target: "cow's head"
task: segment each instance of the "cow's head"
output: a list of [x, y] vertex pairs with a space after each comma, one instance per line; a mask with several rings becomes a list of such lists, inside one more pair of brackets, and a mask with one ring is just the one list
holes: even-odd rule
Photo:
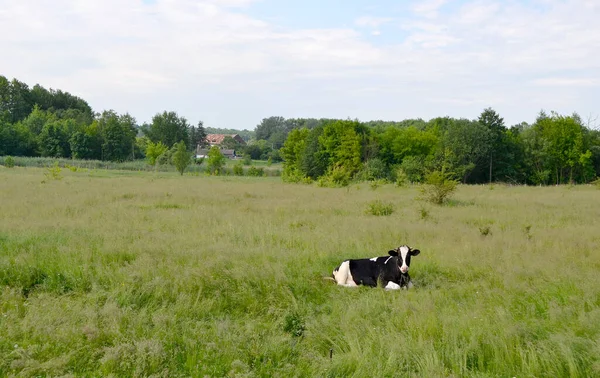
[[389, 255], [394, 256], [398, 256], [398, 265], [402, 273], [407, 273], [409, 269], [410, 264], [411, 256], [415, 256], [419, 254], [421, 250], [415, 249], [411, 249], [408, 245], [403, 245], [395, 249], [388, 251]]

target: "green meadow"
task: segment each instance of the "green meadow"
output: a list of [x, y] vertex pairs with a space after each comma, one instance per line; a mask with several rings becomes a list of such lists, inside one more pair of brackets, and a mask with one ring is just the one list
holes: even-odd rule
[[[371, 186], [366, 183], [340, 189], [282, 183], [280, 178], [214, 177], [177, 173], [62, 169], [60, 181], [49, 177], [45, 168], [0, 168], [0, 376], [197, 377], [600, 377], [600, 191], [591, 186], [513, 187], [501, 185], [460, 186], [449, 205], [433, 206], [416, 199], [419, 187]], [[344, 259], [387, 255], [388, 250], [405, 243], [422, 251], [412, 261], [410, 272], [415, 286], [412, 290], [386, 291], [380, 288], [344, 288], [324, 279]], [[393, 214], [378, 217], [365, 211], [377, 200], [394, 207]]]

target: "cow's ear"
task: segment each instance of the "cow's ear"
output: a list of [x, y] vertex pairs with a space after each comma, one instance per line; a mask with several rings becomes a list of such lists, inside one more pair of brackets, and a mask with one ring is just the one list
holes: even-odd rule
[[397, 256], [399, 255], [397, 250], [389, 250], [388, 253], [391, 256]]
[[418, 249], [414, 249], [416, 250], [411, 250], [410, 254], [413, 256], [415, 256], [420, 254], [420, 250]]

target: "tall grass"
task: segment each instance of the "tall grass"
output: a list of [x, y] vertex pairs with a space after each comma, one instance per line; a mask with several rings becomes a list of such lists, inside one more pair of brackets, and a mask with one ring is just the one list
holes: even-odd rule
[[[339, 189], [284, 184], [274, 178], [179, 176], [175, 173], [118, 174], [117, 170], [95, 175], [65, 170], [63, 180], [43, 183], [43, 169], [0, 169], [0, 376], [170, 376], [388, 377], [392, 376], [441, 377], [549, 376], [589, 377], [600, 375], [600, 246], [596, 207], [598, 191], [590, 187], [495, 187], [458, 187], [454, 205], [428, 209], [428, 217], [419, 217], [418, 189], [383, 185], [374, 192], [365, 185]], [[369, 288], [341, 288], [321, 279], [345, 258], [385, 255], [388, 249], [405, 243], [423, 252], [412, 260], [411, 271], [415, 289], [391, 292]], [[365, 214], [364, 205], [376, 199], [394, 204], [396, 211], [385, 218]], [[489, 225], [492, 231], [483, 239], [480, 225]]]
[[[7, 158], [12, 160], [14, 166], [21, 167], [32, 167], [45, 168], [52, 167], [56, 162], [61, 167], [73, 167], [81, 169], [98, 170], [117, 170], [147, 172], [176, 172], [174, 165], [161, 165], [151, 166], [144, 160], [140, 160], [121, 162], [116, 162], [93, 160], [82, 160], [59, 158], [37, 157], [18, 157], [0, 156], [0, 165], [4, 165]], [[264, 176], [281, 176], [282, 164], [274, 164], [268, 167], [266, 162], [260, 161], [253, 161], [253, 165], [261, 167], [264, 172]], [[206, 163], [200, 165], [192, 163], [185, 171], [189, 174], [200, 174], [206, 172]], [[232, 160], [228, 159], [224, 171], [224, 175], [234, 175], [234, 164], [241, 160]], [[252, 175], [249, 171], [252, 167], [244, 170], [245, 175]]]

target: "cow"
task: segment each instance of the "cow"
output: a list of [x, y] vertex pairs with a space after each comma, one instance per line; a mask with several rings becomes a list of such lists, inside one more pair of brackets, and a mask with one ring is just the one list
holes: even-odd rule
[[332, 276], [334, 281], [339, 285], [349, 287], [355, 287], [361, 285], [375, 287], [380, 283], [386, 289], [391, 290], [395, 290], [403, 288], [409, 289], [413, 286], [408, 272], [412, 256], [416, 256], [420, 253], [420, 249], [411, 249], [408, 245], [403, 245], [395, 249], [388, 251], [389, 256], [375, 257], [368, 259], [349, 259], [342, 262], [333, 272]]

